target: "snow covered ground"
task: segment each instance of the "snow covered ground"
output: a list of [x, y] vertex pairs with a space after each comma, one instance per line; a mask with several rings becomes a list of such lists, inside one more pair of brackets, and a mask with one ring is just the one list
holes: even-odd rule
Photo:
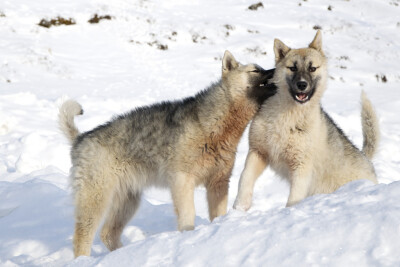
[[[400, 260], [400, 92], [400, 0], [320, 0], [277, 0], [263, 1], [263, 6], [254, 11], [247, 8], [258, 1], [240, 0], [184, 0], [169, 1], [155, 0], [57, 0], [1, 0], [0, 8], [0, 266], [261, 266], [400, 266]], [[379, 152], [374, 161], [380, 185], [374, 185], [366, 181], [357, 181], [346, 185], [333, 194], [314, 196], [291, 208], [284, 208], [289, 190], [287, 185], [268, 170], [257, 180], [253, 206], [247, 213], [231, 209], [237, 190], [237, 184], [247, 151], [247, 132], [239, 145], [236, 164], [231, 178], [228, 214], [209, 223], [204, 188], [196, 189], [196, 230], [182, 233], [176, 231], [175, 218], [168, 190], [152, 189], [146, 192], [140, 209], [123, 233], [124, 248], [109, 253], [97, 236], [92, 249], [92, 257], [72, 258], [73, 208], [68, 178], [70, 164], [68, 143], [57, 128], [58, 107], [65, 99], [74, 98], [82, 104], [86, 114], [76, 120], [80, 131], [88, 130], [118, 114], [136, 107], [164, 100], [177, 99], [194, 94], [219, 78], [223, 52], [228, 49], [243, 63], [255, 62], [267, 68], [273, 68], [273, 40], [278, 37], [291, 47], [303, 47], [312, 40], [316, 28], [322, 28], [324, 48], [329, 59], [330, 74], [329, 87], [323, 99], [323, 106], [356, 145], [362, 146], [359, 99], [361, 90], [365, 90], [377, 110], [380, 119], [382, 138]], [[53, 19], [59, 16], [76, 21], [74, 25], [45, 28], [37, 25], [43, 19]], [[112, 17], [93, 24], [88, 22], [95, 14]]]

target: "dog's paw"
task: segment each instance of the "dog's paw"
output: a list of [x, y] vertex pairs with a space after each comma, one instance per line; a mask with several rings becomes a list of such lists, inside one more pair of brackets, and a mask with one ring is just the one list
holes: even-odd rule
[[301, 200], [296, 200], [298, 201], [292, 200], [289, 199], [286, 204], [286, 208], [292, 207], [293, 206], [299, 203]]
[[183, 226], [179, 226], [179, 231], [182, 232], [186, 231], [190, 231], [194, 230], [194, 226], [192, 225], [185, 225]]
[[234, 203], [233, 207], [234, 209], [242, 211], [246, 211], [250, 209], [252, 203], [251, 198], [248, 198], [245, 200], [237, 198]]

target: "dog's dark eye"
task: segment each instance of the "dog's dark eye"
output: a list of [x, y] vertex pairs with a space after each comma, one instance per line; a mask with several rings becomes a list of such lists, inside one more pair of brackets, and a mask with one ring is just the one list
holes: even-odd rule
[[253, 70], [250, 72], [256, 73], [260, 73], [260, 70], [256, 69], [254, 70]]
[[310, 66], [309, 68], [309, 72], [315, 72], [317, 68], [315, 67]]
[[291, 70], [289, 71], [296, 72], [297, 71], [297, 67], [295, 66], [291, 67], [287, 67]]

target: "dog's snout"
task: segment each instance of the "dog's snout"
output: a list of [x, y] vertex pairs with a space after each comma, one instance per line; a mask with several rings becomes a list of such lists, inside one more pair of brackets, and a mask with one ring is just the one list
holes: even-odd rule
[[300, 82], [296, 82], [298, 83], [296, 84], [298, 89], [302, 91], [304, 91], [307, 87], [308, 86], [307, 82], [303, 81], [298, 81]]

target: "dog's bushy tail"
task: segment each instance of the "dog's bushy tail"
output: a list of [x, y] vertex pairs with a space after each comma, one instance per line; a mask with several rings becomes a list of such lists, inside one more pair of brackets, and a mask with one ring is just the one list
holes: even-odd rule
[[370, 101], [367, 97], [364, 90], [361, 95], [362, 112], [361, 113], [362, 122], [363, 140], [363, 146], [362, 150], [367, 157], [367, 158], [372, 159], [377, 150], [380, 136], [379, 123], [376, 114], [372, 105]]
[[59, 126], [61, 130], [64, 134], [69, 140], [71, 144], [72, 144], [78, 135], [80, 134], [74, 122], [74, 116], [83, 114], [83, 110], [80, 104], [77, 102], [73, 100], [67, 100], [67, 101], [63, 103], [59, 110]]

